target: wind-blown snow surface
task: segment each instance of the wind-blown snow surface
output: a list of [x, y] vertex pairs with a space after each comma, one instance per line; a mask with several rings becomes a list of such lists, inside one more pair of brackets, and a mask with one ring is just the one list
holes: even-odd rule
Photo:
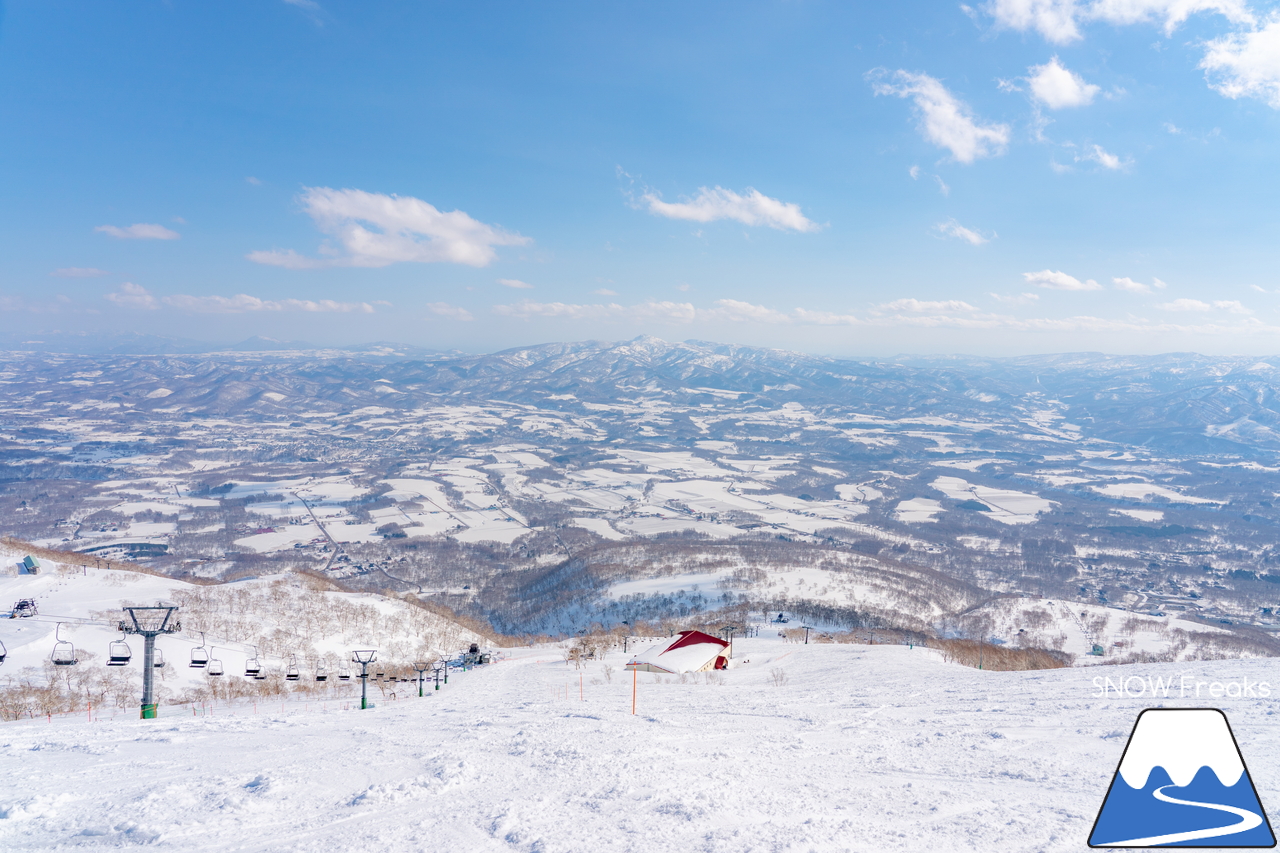
[[[437, 696], [386, 701], [366, 712], [307, 707], [218, 709], [215, 716], [194, 718], [169, 710], [161, 720], [40, 720], [0, 724], [0, 847], [6, 850], [115, 849], [144, 844], [157, 851], [519, 851], [530, 853], [864, 851], [1081, 851], [1139, 710], [1154, 703], [1224, 707], [1264, 803], [1273, 809], [1280, 776], [1280, 735], [1270, 700], [1233, 698], [1101, 698], [1093, 680], [1099, 671], [1070, 669], [1028, 673], [981, 672], [945, 664], [929, 650], [899, 647], [789, 644], [774, 636], [735, 641], [738, 664], [716, 684], [639, 675], [638, 715], [630, 715], [631, 683], [621, 651], [610, 655], [611, 684], [596, 661], [582, 670], [584, 702], [579, 700], [579, 674], [551, 648], [513, 650], [508, 661], [454, 676]], [[1280, 660], [1251, 660], [1194, 664], [1115, 667], [1108, 677], [1187, 674], [1191, 679], [1280, 683]], [[787, 683], [776, 687], [773, 671], [785, 672]]]

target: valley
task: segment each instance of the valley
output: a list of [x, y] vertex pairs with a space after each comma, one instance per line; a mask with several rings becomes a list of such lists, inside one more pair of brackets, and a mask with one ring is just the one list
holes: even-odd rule
[[[1228, 632], [1244, 655], [1274, 649], [1280, 578], [1277, 532], [1275, 369], [1263, 362], [1190, 356], [840, 361], [779, 351], [644, 338], [622, 343], [554, 344], [480, 356], [399, 352], [389, 345], [358, 350], [89, 355], [9, 352], [0, 368], [0, 504], [8, 536], [110, 563], [131, 562], [178, 579], [231, 580], [306, 569], [353, 589], [404, 592], [485, 621], [505, 634], [561, 636], [633, 622], [747, 609], [785, 610], [838, 628], [883, 627], [1054, 647], [1066, 616], [1040, 627], [991, 615], [992, 601], [1043, 599], [1080, 605], [1074, 623], [1096, 607], [1206, 634]], [[1113, 626], [1061, 641], [1075, 654], [1135, 655], [1117, 614]], [[1204, 644], [1193, 640], [1141, 652], [1194, 656]]]

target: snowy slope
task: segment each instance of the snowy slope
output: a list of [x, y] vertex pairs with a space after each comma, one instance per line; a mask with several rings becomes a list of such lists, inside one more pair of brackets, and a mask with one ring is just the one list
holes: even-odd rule
[[[960, 622], [972, 636], [1012, 645], [1055, 649], [1075, 655], [1075, 665], [1094, 665], [1133, 655], [1160, 656], [1180, 660], [1194, 660], [1202, 657], [1249, 656], [1257, 653], [1247, 648], [1235, 646], [1236, 636], [1231, 631], [1170, 615], [1151, 616], [1104, 606], [1053, 599], [1007, 597], [993, 600], [969, 612]], [[1091, 652], [1095, 643], [1103, 648], [1104, 655], [1095, 657]]]
[[[69, 718], [0, 723], [0, 847], [7, 850], [110, 849], [145, 844], [157, 851], [432, 851], [576, 853], [847, 851], [1081, 851], [1138, 713], [1151, 698], [1100, 698], [1091, 671], [983, 672], [945, 665], [926, 648], [798, 644], [762, 637], [736, 641], [739, 666], [710, 680], [639, 677], [638, 714], [631, 716], [631, 679], [619, 671], [625, 655], [610, 655], [611, 680], [597, 661], [578, 673], [552, 648], [517, 650], [507, 662], [453, 676], [448, 687], [425, 699], [383, 700], [371, 711], [345, 711], [330, 705], [218, 708], [210, 718], [169, 711], [159, 720]], [[1170, 704], [1224, 707], [1266, 807], [1280, 808], [1280, 736], [1270, 699], [1177, 697]], [[1280, 660], [1204, 664], [1114, 667], [1108, 676], [1165, 676], [1280, 684]]]
[[[0, 576], [0, 613], [6, 616], [17, 599], [35, 598], [40, 614], [34, 618], [0, 619], [0, 638], [8, 652], [1, 674], [35, 685], [53, 676], [81, 678], [86, 673], [136, 685], [118, 690], [141, 694], [142, 638], [127, 637], [134, 658], [127, 667], [105, 667], [109, 643], [122, 637], [113, 627], [122, 617], [122, 605], [178, 604], [182, 632], [157, 638], [157, 646], [169, 665], [158, 671], [157, 690], [162, 701], [189, 699], [211, 685], [207, 670], [188, 667], [192, 650], [203, 642], [232, 678], [242, 678], [246, 660], [257, 655], [267, 674], [280, 681], [289, 662], [295, 658], [304, 677], [290, 686], [316, 688], [315, 669], [321, 662], [335, 676], [354, 648], [377, 648], [388, 672], [398, 671], [419, 658], [451, 655], [472, 642], [485, 643], [487, 639], [447, 619], [397, 599], [372, 594], [336, 592], [311, 578], [291, 575], [261, 578], [220, 585], [198, 585], [136, 572], [61, 565], [47, 559], [38, 575], [19, 574], [10, 564]], [[81, 664], [55, 669], [48, 665], [60, 624], [60, 637], [73, 643]], [[328, 692], [341, 692], [335, 677], [326, 684]], [[13, 687], [0, 682], [0, 693]]]

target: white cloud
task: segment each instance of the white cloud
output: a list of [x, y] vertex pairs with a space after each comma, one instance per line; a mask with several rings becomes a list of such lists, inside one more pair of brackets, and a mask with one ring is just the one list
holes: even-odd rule
[[463, 211], [442, 212], [430, 204], [417, 198], [366, 192], [361, 190], [316, 187], [305, 189], [299, 200], [320, 231], [336, 239], [345, 251], [345, 255], [321, 259], [305, 257], [292, 250], [253, 251], [246, 257], [254, 262], [294, 269], [304, 269], [339, 266], [362, 267], [381, 267], [400, 262], [432, 263], [445, 262], [481, 267], [488, 265], [496, 256], [495, 247], [525, 245], [531, 242], [530, 238], [477, 221]]
[[69, 268], [59, 268], [50, 273], [51, 277], [72, 278], [83, 278], [98, 277], [108, 275], [108, 271], [95, 268], [67, 267]]
[[[1193, 324], [1170, 323], [1130, 316], [1122, 319], [1089, 316], [1020, 318], [1006, 314], [986, 313], [962, 300], [931, 301], [904, 298], [879, 306], [864, 319], [851, 314], [801, 308], [784, 311], [739, 300], [721, 299], [708, 308], [696, 308], [691, 303], [649, 302], [625, 307], [615, 303], [588, 305], [526, 302], [494, 306], [494, 314], [524, 319], [550, 319], [599, 321], [730, 322], [794, 326], [832, 326], [935, 329], [942, 328], [971, 331], [1004, 330], [1029, 333], [1062, 332], [1115, 333], [1129, 335], [1208, 335], [1220, 337], [1268, 335], [1268, 339], [1280, 333], [1280, 328], [1247, 316], [1229, 320], [1227, 315], [1246, 315], [1251, 313], [1237, 301], [1202, 302], [1197, 300], [1179, 300], [1159, 307], [1207, 314], [1203, 321]], [[1036, 302], [1036, 293], [1025, 293], [1018, 296], [993, 298], [1016, 305]], [[442, 303], [445, 310], [453, 308]]]
[[1214, 309], [1223, 310], [1235, 314], [1250, 315], [1254, 312], [1243, 306], [1241, 302], [1234, 300], [1229, 301], [1225, 300], [1218, 300], [1213, 303]]
[[945, 314], [971, 312], [978, 311], [976, 307], [966, 302], [958, 300], [932, 301], [923, 301], [913, 298], [901, 298], [878, 306], [881, 311], [904, 312], [922, 314]]
[[802, 308], [796, 308], [793, 313], [797, 322], [802, 324], [827, 326], [834, 325], [857, 325], [864, 322], [852, 314], [840, 314], [823, 311], [814, 311]]
[[1206, 312], [1211, 310], [1212, 306], [1208, 303], [1199, 300], [1186, 298], [1181, 298], [1166, 303], [1162, 303], [1156, 306], [1166, 311], [1189, 312]]
[[1165, 34], [1169, 35], [1194, 13], [1217, 13], [1238, 24], [1252, 24], [1255, 19], [1247, 4], [1241, 0], [1095, 0], [1087, 9], [1086, 14], [1089, 19], [1098, 20], [1115, 25], [1126, 25], [1147, 22], [1161, 23]]
[[168, 296], [158, 299], [141, 286], [131, 283], [124, 283], [117, 292], [106, 294], [105, 298], [117, 306], [130, 308], [157, 309], [162, 305], [184, 311], [195, 313], [238, 313], [264, 311], [271, 312], [305, 312], [374, 313], [374, 307], [368, 302], [351, 303], [328, 300], [301, 300], [295, 299], [265, 300], [245, 294], [229, 297], [180, 295]]
[[1084, 154], [1076, 156], [1077, 162], [1087, 161], [1096, 163], [1109, 170], [1122, 170], [1131, 165], [1131, 160], [1122, 160], [1117, 156], [1106, 151], [1099, 145], [1095, 144]]
[[956, 220], [952, 219], [936, 225], [935, 229], [945, 235], [963, 240], [975, 246], [987, 243], [989, 239], [978, 232], [962, 226]]
[[1079, 23], [1091, 21], [1101, 21], [1115, 25], [1126, 25], [1144, 22], [1162, 23], [1166, 35], [1171, 33], [1192, 14], [1204, 12], [1220, 14], [1236, 24], [1252, 24], [1255, 19], [1244, 0], [1096, 0], [1090, 3], [1077, 0], [990, 0], [986, 6], [987, 13], [992, 16], [998, 26], [1020, 31], [1035, 30], [1050, 42], [1063, 44], [1080, 39]]
[[328, 300], [300, 300], [296, 299], [264, 300], [244, 293], [229, 297], [179, 295], [163, 297], [162, 301], [167, 306], [194, 313], [240, 313], [264, 311], [269, 312], [349, 313], [374, 313], [374, 307], [368, 302], [353, 303]]
[[600, 288], [593, 291], [593, 294], [597, 295], [606, 296], [614, 296], [618, 295], [617, 292], [607, 288]]
[[1056, 55], [1046, 64], [1030, 68], [1029, 83], [1033, 98], [1051, 109], [1058, 109], [1085, 106], [1091, 103], [1100, 90], [1099, 86], [1087, 83], [1078, 75], [1063, 66]]
[[1163, 289], [1167, 287], [1166, 283], [1157, 278], [1153, 279], [1153, 284], [1149, 285], [1138, 282], [1128, 277], [1118, 277], [1112, 279], [1117, 289], [1133, 293], [1142, 294], [1151, 294], [1154, 289]]
[[1249, 287], [1257, 292], [1264, 293], [1269, 292], [1265, 289], [1255, 284], [1251, 284]]
[[433, 314], [437, 316], [464, 321], [470, 321], [475, 320], [473, 316], [467, 309], [449, 304], [444, 302], [428, 303], [426, 308]]
[[496, 282], [504, 286], [515, 289], [532, 289], [534, 286], [520, 280], [512, 279], [497, 279]]
[[803, 216], [799, 205], [766, 196], [752, 188], [748, 188], [745, 195], [717, 186], [713, 188], [701, 187], [692, 201], [671, 203], [663, 201], [657, 193], [652, 191], [645, 192], [640, 199], [651, 213], [673, 219], [706, 222], [728, 219], [750, 226], [766, 226], [779, 230], [810, 232], [819, 230], [820, 226]]
[[106, 294], [105, 298], [110, 302], [118, 306], [127, 308], [154, 309], [159, 307], [158, 301], [142, 286], [126, 282], [121, 285], [118, 291]]
[[109, 225], [97, 226], [94, 230], [119, 239], [146, 239], [173, 240], [181, 238], [178, 233], [158, 224], [136, 223], [125, 228]]
[[729, 320], [736, 322], [761, 322], [773, 324], [784, 324], [792, 322], [792, 318], [786, 314], [777, 310], [737, 300], [727, 299], [720, 299], [715, 302], [716, 308], [710, 311], [699, 311], [700, 318]]
[[1023, 31], [1034, 29], [1050, 42], [1065, 44], [1081, 37], [1075, 20], [1080, 12], [1076, 0], [990, 0], [985, 10], [994, 18], [998, 26]]
[[1031, 304], [1035, 302], [1040, 298], [1038, 294], [1030, 292], [1026, 292], [1011, 296], [994, 293], [989, 294], [995, 301], [1006, 304], [1019, 305]]
[[1231, 34], [1208, 42], [1206, 54], [1199, 66], [1213, 74], [1212, 88], [1229, 98], [1251, 97], [1259, 99], [1280, 110], [1280, 19], [1274, 19], [1258, 30]]
[[580, 320], [623, 319], [657, 320], [671, 322], [691, 322], [698, 313], [691, 303], [659, 302], [648, 302], [630, 306], [622, 306], [615, 303], [605, 304], [538, 303], [527, 300], [513, 305], [497, 305], [492, 308], [495, 314], [523, 319], [542, 318]]
[[1028, 283], [1047, 289], [1051, 289], [1071, 291], [1094, 291], [1103, 289], [1096, 281], [1092, 280], [1081, 281], [1063, 272], [1045, 269], [1041, 271], [1023, 273], [1024, 280]]
[[245, 179], [247, 183], [256, 186], [261, 185], [262, 181], [258, 178], [253, 176], [247, 176]]
[[912, 98], [921, 118], [920, 131], [927, 140], [950, 151], [956, 161], [968, 164], [979, 158], [999, 155], [1004, 152], [1010, 137], [1010, 127], [1004, 124], [983, 124], [974, 118], [968, 106], [950, 93], [939, 80], [924, 74], [916, 74], [900, 70], [894, 72], [892, 83], [880, 82], [878, 78], [884, 74], [883, 69], [878, 69], [868, 75], [873, 81], [873, 89], [876, 95], [889, 95]]
[[1236, 300], [1216, 300], [1210, 303], [1195, 299], [1181, 298], [1167, 303], [1161, 303], [1157, 307], [1166, 311], [1185, 312], [1207, 312], [1213, 310], [1224, 311], [1228, 313], [1242, 315], [1250, 315], [1255, 313]]
[[908, 171], [910, 177], [914, 180], [918, 179], [921, 173], [920, 167], [916, 165], [912, 165]]

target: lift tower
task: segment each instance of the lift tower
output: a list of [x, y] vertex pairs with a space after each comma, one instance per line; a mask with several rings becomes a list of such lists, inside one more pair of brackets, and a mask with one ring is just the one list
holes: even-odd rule
[[157, 715], [157, 704], [154, 697], [155, 641], [158, 635], [175, 633], [181, 630], [181, 624], [173, 617], [179, 607], [158, 605], [151, 607], [130, 607], [122, 608], [128, 617], [120, 622], [119, 628], [123, 633], [140, 635], [144, 638], [143, 691], [140, 715], [142, 719], [154, 719]]

